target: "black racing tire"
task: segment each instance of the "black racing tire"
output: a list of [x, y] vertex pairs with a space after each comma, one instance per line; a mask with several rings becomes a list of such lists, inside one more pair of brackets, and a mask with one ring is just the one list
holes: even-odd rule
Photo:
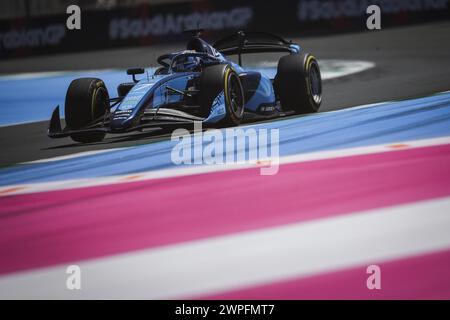
[[219, 64], [204, 68], [200, 76], [199, 83], [200, 92], [199, 97], [199, 101], [202, 115], [206, 117], [209, 114], [214, 101], [221, 92], [223, 92], [224, 96], [226, 111], [226, 116], [217, 124], [220, 126], [235, 126], [239, 125], [243, 117], [244, 109], [244, 90], [240, 79], [237, 73], [227, 64]]
[[[65, 102], [65, 120], [68, 127], [73, 130], [82, 129], [105, 114], [109, 107], [109, 96], [107, 88], [102, 80], [95, 78], [80, 78], [72, 81], [67, 92]], [[86, 132], [84, 133], [75, 133], [71, 135], [73, 141], [86, 143], [102, 141], [105, 136], [105, 132]]]
[[320, 69], [317, 61], [314, 56], [307, 53], [293, 54], [281, 57], [278, 63], [277, 72], [274, 83], [275, 89], [284, 110], [292, 110], [300, 114], [317, 112], [322, 102], [322, 87]]

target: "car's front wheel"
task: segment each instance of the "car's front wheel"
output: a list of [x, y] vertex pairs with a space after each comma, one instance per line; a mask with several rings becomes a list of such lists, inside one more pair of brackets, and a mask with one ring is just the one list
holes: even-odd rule
[[219, 125], [228, 126], [234, 126], [239, 125], [243, 117], [244, 109], [244, 92], [241, 81], [238, 75], [229, 65], [223, 64], [210, 66], [204, 69], [200, 77], [200, 105], [204, 116], [208, 115], [215, 102], [219, 95], [223, 93], [226, 113], [224, 118], [219, 123]]
[[[83, 129], [94, 121], [105, 115], [109, 107], [109, 96], [107, 88], [102, 80], [95, 78], [80, 78], [72, 81], [67, 92], [65, 102], [65, 120], [68, 127], [73, 130]], [[74, 141], [86, 143], [102, 141], [105, 136], [105, 132], [81, 132], [72, 134], [71, 137]]]

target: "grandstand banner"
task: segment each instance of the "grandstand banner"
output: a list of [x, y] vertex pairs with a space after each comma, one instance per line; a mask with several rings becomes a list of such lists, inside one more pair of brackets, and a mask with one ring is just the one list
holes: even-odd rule
[[369, 4], [379, 4], [382, 14], [382, 28], [450, 18], [450, 0], [290, 0], [266, 1], [248, 0], [216, 1], [198, 0], [200, 1], [175, 3], [162, 5], [142, 5], [137, 7], [106, 10], [84, 10], [81, 6], [81, 30], [68, 30], [66, 26], [67, 14], [43, 15], [29, 18], [0, 19], [0, 58], [7, 58], [49, 53], [57, 53], [104, 49], [119, 47], [149, 45], [171, 41], [179, 41], [187, 37], [182, 30], [200, 27], [206, 30], [204, 37], [210, 40], [237, 30], [266, 31], [278, 33], [285, 36], [304, 36], [354, 31], [368, 32], [366, 28], [366, 10]]

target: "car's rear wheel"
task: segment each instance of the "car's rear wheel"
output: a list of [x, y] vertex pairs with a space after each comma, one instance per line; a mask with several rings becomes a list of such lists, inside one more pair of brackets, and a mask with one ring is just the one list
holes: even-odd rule
[[322, 102], [322, 87], [320, 69], [317, 61], [314, 56], [306, 53], [300, 54], [293, 54], [281, 57], [279, 61], [274, 85], [275, 85], [276, 92], [280, 99], [281, 105], [284, 109], [296, 111], [298, 113], [308, 113], [317, 112]]
[[200, 104], [202, 112], [202, 115], [206, 117], [210, 112], [217, 97], [223, 92], [226, 112], [225, 117], [217, 124], [225, 126], [234, 126], [239, 125], [242, 119], [244, 111], [244, 92], [241, 81], [237, 73], [228, 65], [222, 64], [207, 67], [203, 71], [200, 77]]
[[[67, 92], [65, 102], [65, 120], [68, 127], [73, 130], [83, 129], [94, 121], [105, 115], [109, 107], [109, 96], [107, 88], [102, 80], [94, 78], [80, 78], [72, 81]], [[75, 142], [81, 142], [85, 143], [102, 141], [105, 136], [105, 132], [84, 132], [80, 133], [75, 133], [70, 136]]]

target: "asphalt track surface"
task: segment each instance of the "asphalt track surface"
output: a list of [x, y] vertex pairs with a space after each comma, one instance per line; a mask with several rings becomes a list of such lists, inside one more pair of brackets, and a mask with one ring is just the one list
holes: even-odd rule
[[[306, 51], [313, 53], [320, 59], [337, 59], [370, 61], [376, 64], [376, 68], [357, 74], [324, 82], [324, 99], [320, 112], [342, 109], [354, 106], [392, 100], [420, 97], [450, 89], [450, 44], [448, 37], [450, 26], [449, 21], [430, 24], [374, 31], [305, 39], [293, 39], [300, 43]], [[74, 143], [69, 139], [51, 140], [46, 135], [47, 121], [12, 126], [0, 127], [0, 147], [2, 151], [0, 166], [6, 166], [18, 163], [86, 151], [137, 145], [167, 139], [167, 134], [138, 134], [122, 136], [108, 136], [103, 143], [85, 145]], [[46, 56], [4, 61], [0, 62], [0, 73], [5, 74], [29, 72], [123, 68], [139, 65], [151, 65], [159, 54], [180, 49], [181, 44], [138, 48]], [[252, 55], [251, 59], [267, 60], [267, 56], [262, 55], [258, 58]]]

